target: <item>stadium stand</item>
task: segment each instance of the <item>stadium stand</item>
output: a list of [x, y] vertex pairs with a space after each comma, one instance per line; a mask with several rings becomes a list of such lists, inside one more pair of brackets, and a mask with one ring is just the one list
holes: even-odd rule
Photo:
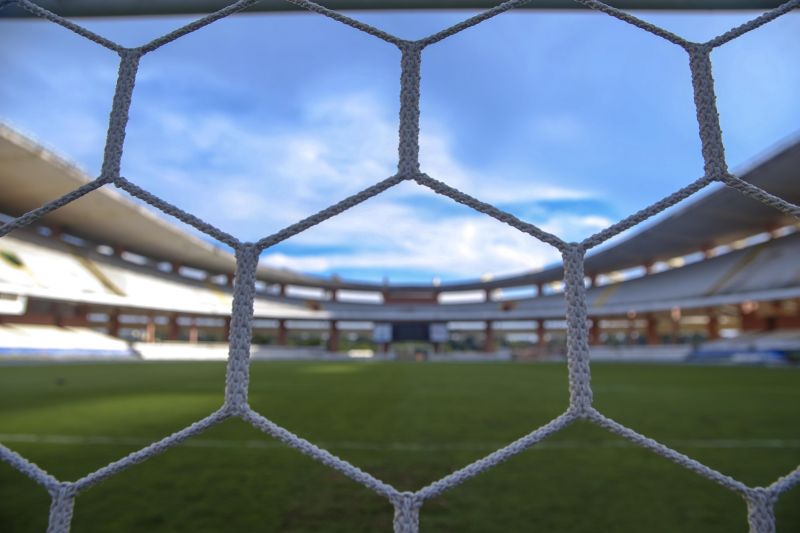
[[[234, 256], [110, 189], [103, 188], [46, 216], [39, 227], [21, 229], [0, 241], [0, 353], [7, 355], [62, 355], [70, 351], [80, 355], [139, 356], [152, 359], [225, 359], [232, 301]], [[796, 224], [784, 215], [722, 186], [680, 207], [636, 234], [586, 257], [587, 291], [594, 358], [609, 360], [683, 360], [687, 358], [722, 358], [746, 352], [775, 353], [783, 359], [798, 351], [799, 335], [778, 333], [800, 327], [800, 234]], [[255, 304], [256, 358], [341, 357], [346, 343], [355, 355], [376, 352], [390, 356], [404, 353], [438, 360], [449, 357], [481, 360], [486, 352], [497, 357], [563, 357], [565, 303], [558, 286], [564, 272], [560, 266], [489, 281], [469, 281], [439, 285], [386, 285], [312, 276], [262, 265], [257, 269], [260, 288]], [[14, 217], [90, 180], [78, 169], [4, 125], [0, 129], [0, 213]], [[794, 143], [771, 155], [743, 175], [749, 181], [792, 202], [800, 202], [800, 190], [793, 185], [800, 163], [800, 143]], [[521, 298], [512, 295], [521, 288], [535, 289], [534, 296]], [[312, 289], [319, 297], [297, 296], [296, 289]], [[113, 211], [117, 215], [98, 225], [100, 215]], [[479, 298], [451, 298], [471, 293]], [[348, 292], [363, 298], [346, 298]]]
[[782, 363], [787, 361], [800, 362], [800, 329], [772, 330], [774, 331], [744, 333], [734, 338], [717, 340], [706, 343], [691, 353], [688, 360], [699, 362], [719, 361], [737, 363]]
[[0, 326], [0, 354], [5, 356], [61, 358], [71, 359], [80, 358], [130, 358], [135, 357], [135, 353], [130, 345], [123, 341], [88, 328], [61, 327], [57, 328], [39, 325], [6, 324]]

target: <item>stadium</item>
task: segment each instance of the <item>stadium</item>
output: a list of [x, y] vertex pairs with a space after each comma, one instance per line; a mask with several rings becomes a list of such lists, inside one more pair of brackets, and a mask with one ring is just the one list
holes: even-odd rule
[[[429, 174], [420, 152], [428, 124], [420, 121], [421, 58], [426, 48], [527, 2], [379, 6], [489, 8], [417, 41], [405, 40], [336, 9], [363, 9], [362, 2], [319, 5], [308, 1], [166, 5], [0, 2], [9, 20], [34, 15], [120, 56], [99, 173], [4, 117], [26, 123], [26, 113], [0, 105], [0, 532], [68, 531], [396, 531], [683, 531], [772, 533], [800, 528], [800, 373], [800, 175], [800, 144], [795, 129], [729, 172], [711, 73], [712, 51], [792, 11], [798, 4], [731, 3], [710, 7], [772, 9], [709, 40], [695, 43], [620, 9], [590, 0], [579, 4], [687, 51], [704, 175], [676, 176], [681, 188], [613, 224], [605, 219], [578, 243], [513, 210], [459, 190], [456, 176]], [[146, 94], [154, 71], [139, 70], [139, 59], [254, 5], [260, 11], [305, 10], [400, 49], [400, 102], [395, 174], [335, 202], [258, 240], [243, 241], [207, 222], [210, 214], [173, 205], [123, 165], [123, 148], [137, 142], [131, 103]], [[555, 248], [562, 259], [508, 274], [420, 282], [381, 281], [279, 266], [264, 257], [268, 250], [407, 181]], [[211, 12], [133, 49], [102, 36], [82, 17], [196, 13]], [[549, 124], [548, 136], [572, 135], [570, 124]], [[26, 80], [27, 73], [8, 62], [11, 80]], [[199, 185], [185, 194], [208, 195], [208, 206], [219, 200]], [[684, 9], [698, 6], [667, 2], [657, 8]], [[166, 167], [156, 180], [174, 179]], [[566, 7], [559, 1], [532, 7]], [[497, 253], [491, 246], [472, 255]], [[0, 83], [0, 96], [14, 95]]]
[[[235, 263], [234, 256], [109, 189], [102, 189], [5, 238], [2, 244], [2, 354], [10, 357], [137, 357], [145, 359], [226, 359]], [[586, 258], [591, 352], [595, 358], [681, 361], [690, 358], [715, 358], [753, 362], [788, 362], [800, 353], [800, 269], [796, 219], [721, 187], [623, 241]], [[560, 266], [490, 281], [469, 281], [427, 286], [380, 285], [322, 278], [261, 266], [257, 272], [258, 290], [254, 311], [254, 338], [269, 341], [254, 347], [254, 358], [348, 357], [519, 358], [565, 358], [565, 303], [560, 286], [565, 272]], [[92, 180], [67, 163], [6, 127], [0, 130], [4, 193], [0, 207], [8, 221]], [[800, 191], [795, 185], [800, 164], [800, 142], [776, 151], [742, 174], [747, 181], [790, 202], [800, 203]], [[528, 289], [532, 297], [512, 297]], [[100, 222], [113, 213], [110, 223]]]

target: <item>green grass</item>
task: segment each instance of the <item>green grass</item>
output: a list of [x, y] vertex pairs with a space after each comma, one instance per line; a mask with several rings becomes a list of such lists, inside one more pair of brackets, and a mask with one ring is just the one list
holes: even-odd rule
[[[567, 406], [566, 368], [547, 364], [432, 364], [254, 363], [251, 378], [251, 405], [265, 416], [401, 489], [417, 489], [545, 423]], [[185, 444], [119, 474], [78, 496], [72, 532], [198, 532], [214, 531], [347, 532], [390, 531], [392, 510], [384, 499], [239, 421], [229, 420]], [[423, 531], [702, 532], [746, 532], [746, 505], [738, 496], [645, 450], [628, 446], [608, 432], [580, 422], [535, 447], [424, 505], [421, 520]], [[128, 364], [0, 367], [0, 434], [13, 436], [4, 443], [60, 478], [72, 481], [208, 414], [222, 403], [224, 364]], [[748, 484], [767, 485], [800, 464], [800, 371], [793, 369], [598, 364], [593, 367], [596, 406], [605, 414]], [[4, 463], [0, 463], [0, 532], [44, 532], [49, 501], [47, 492]], [[777, 507], [778, 531], [800, 531], [800, 488], [785, 495]], [[102, 436], [110, 439], [83, 445], [26, 441], [21, 435]], [[782, 439], [786, 446], [709, 446], [712, 440], [752, 443], [768, 439]]]

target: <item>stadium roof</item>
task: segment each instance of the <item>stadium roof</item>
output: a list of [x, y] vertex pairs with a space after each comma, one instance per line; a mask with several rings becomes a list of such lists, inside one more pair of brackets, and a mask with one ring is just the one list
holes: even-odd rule
[[[45, 224], [60, 227], [65, 232], [93, 242], [123, 247], [128, 251], [159, 260], [170, 261], [216, 273], [232, 273], [236, 268], [233, 254], [201, 239], [179, 226], [157, 215], [150, 209], [128, 199], [111, 187], [106, 186], [60, 208], [41, 219]], [[0, 123], [0, 212], [16, 217], [57, 198], [88, 182], [91, 178], [76, 167]], [[259, 277], [266, 281], [318, 286], [324, 285], [325, 280], [261, 266]]]
[[[727, 186], [719, 185], [711, 193], [689, 202], [655, 224], [640, 231], [622, 243], [592, 255], [586, 262], [587, 271], [604, 272], [641, 265], [643, 261], [661, 261], [699, 251], [705, 248], [721, 245], [796, 222], [794, 218]], [[791, 203], [800, 204], [800, 142], [797, 142], [757, 165], [741, 176], [745, 180]]]
[[[585, 264], [585, 271], [590, 274], [607, 273], [683, 256], [716, 246], [728, 244], [741, 239], [794, 223], [796, 219], [724, 185], [712, 185], [709, 192], [689, 200], [665, 217], [660, 218], [623, 241], [588, 254]], [[738, 176], [789, 202], [800, 205], [800, 141], [794, 141]], [[462, 288], [488, 288], [552, 282], [563, 278], [563, 269], [558, 266], [528, 274], [499, 279], [489, 283], [462, 285]]]
[[[153, 0], [73, 0], [66, 2], [59, 0], [37, 0], [36, 4], [65, 17], [193, 14], [214, 12], [231, 4], [233, 0], [191, 0], [175, 1]], [[320, 3], [333, 10], [464, 9], [489, 9], [499, 4], [501, 0], [329, 0]], [[670, 10], [755, 9], [762, 10], [774, 8], [782, 4], [780, 0], [619, 0], [613, 3], [615, 8], [626, 10], [648, 10], [659, 9]], [[575, 0], [536, 0], [520, 6], [516, 9], [586, 9]], [[267, 12], [286, 11], [301, 11], [305, 9], [285, 0], [262, 0], [247, 10]], [[0, 17], [24, 17], [33, 15], [15, 5], [0, 11]]]
[[[732, 189], [719, 186], [617, 244], [607, 247], [587, 256], [586, 273], [605, 273], [690, 254], [708, 246], [721, 245], [792, 223], [793, 219]], [[106, 186], [53, 212], [43, 219], [43, 223], [62, 227], [66, 232], [93, 242], [122, 246], [129, 251], [159, 260], [172, 261], [211, 272], [233, 273], [236, 261], [231, 253], [213, 245]], [[88, 182], [90, 178], [78, 169], [42, 147], [0, 124], [0, 211], [15, 217], [40, 206]], [[744, 179], [793, 203], [800, 203], [800, 140], [739, 175]], [[562, 279], [564, 273], [559, 265], [539, 271], [488, 281], [472, 281], [449, 283], [434, 288], [430, 285], [392, 285], [392, 291], [442, 291], [487, 289], [546, 283]], [[381, 291], [384, 285], [312, 276], [261, 265], [257, 278], [267, 282], [312, 287]]]

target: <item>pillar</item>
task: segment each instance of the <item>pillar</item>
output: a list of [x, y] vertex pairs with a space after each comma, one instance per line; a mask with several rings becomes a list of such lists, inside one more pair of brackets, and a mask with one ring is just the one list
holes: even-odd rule
[[169, 341], [176, 341], [179, 339], [180, 329], [178, 322], [178, 318], [177, 314], [173, 314], [169, 316], [168, 337]]
[[636, 313], [632, 311], [627, 313], [627, 317], [626, 340], [626, 344], [631, 345], [634, 343], [634, 337], [636, 330]]
[[720, 338], [719, 329], [719, 320], [717, 314], [713, 308], [708, 308], [707, 311], [708, 316], [707, 331], [707, 338], [710, 340], [715, 340]]
[[337, 352], [339, 349], [339, 333], [336, 321], [331, 320], [329, 324], [328, 349], [328, 351], [333, 352]]
[[145, 331], [145, 342], [151, 343], [155, 342], [156, 338], [156, 330], [154, 318], [152, 315], [147, 315], [147, 319]]
[[646, 343], [649, 345], [654, 345], [659, 343], [658, 328], [658, 324], [655, 314], [649, 314], [646, 318]]
[[284, 297], [286, 296], [286, 285], [284, 284], [278, 284], [278, 292], [279, 296]]
[[189, 329], [189, 342], [193, 344], [198, 343], [199, 337], [198, 329], [196, 319], [192, 319]]
[[765, 321], [760, 318], [756, 312], [758, 310], [759, 306], [758, 302], [746, 301], [740, 304], [739, 315], [740, 313], [740, 329], [743, 331], [751, 331], [764, 329], [766, 328]]
[[490, 289], [485, 289], [485, 301], [487, 302], [491, 302], [492, 300], [492, 290]]
[[782, 300], [776, 300], [772, 302], [770, 313], [766, 319], [765, 330], [771, 331], [779, 328], [779, 325], [781, 321], [781, 318], [784, 314], [784, 306]]
[[288, 343], [288, 331], [286, 325], [286, 321], [283, 319], [279, 319], [278, 323], [277, 344], [281, 346], [286, 346]]
[[589, 331], [589, 345], [596, 345], [600, 344], [601, 327], [600, 326], [600, 317], [594, 317]]
[[119, 318], [119, 311], [116, 309], [113, 310], [108, 313], [108, 334], [114, 337], [119, 337], [119, 329], [120, 325]]
[[544, 284], [541, 282], [537, 282], [536, 285], [537, 292], [536, 296], [539, 297], [543, 296], [543, 290]]
[[54, 302], [49, 305], [49, 307], [53, 323], [53, 324], [60, 328], [64, 327], [65, 325], [63, 306], [58, 303]]
[[672, 342], [676, 344], [680, 342], [680, 329], [681, 311], [679, 307], [675, 307], [671, 309], [670, 315], [672, 326]]
[[79, 321], [84, 323], [88, 323], [89, 307], [84, 304], [80, 304], [75, 307], [75, 316]]
[[595, 273], [590, 273], [592, 274], [588, 274], [588, 276], [589, 288], [593, 288], [596, 287], [597, 281], [597, 274]]
[[645, 261], [642, 265], [644, 269], [645, 275], [649, 275], [652, 274], [653, 270], [654, 263], [653, 262], [648, 260], [649, 261]]
[[537, 343], [539, 347], [545, 347], [545, 336], [546, 332], [544, 319], [539, 319], [537, 322]]
[[224, 317], [223, 318], [223, 338], [226, 342], [230, 340], [231, 318], [231, 316], [226, 316]]
[[492, 321], [485, 321], [484, 336], [485, 336], [484, 343], [484, 353], [492, 353], [495, 351], [493, 333], [493, 326]]
[[338, 289], [334, 288], [330, 289], [330, 300], [333, 301], [337, 301], [338, 297]]

